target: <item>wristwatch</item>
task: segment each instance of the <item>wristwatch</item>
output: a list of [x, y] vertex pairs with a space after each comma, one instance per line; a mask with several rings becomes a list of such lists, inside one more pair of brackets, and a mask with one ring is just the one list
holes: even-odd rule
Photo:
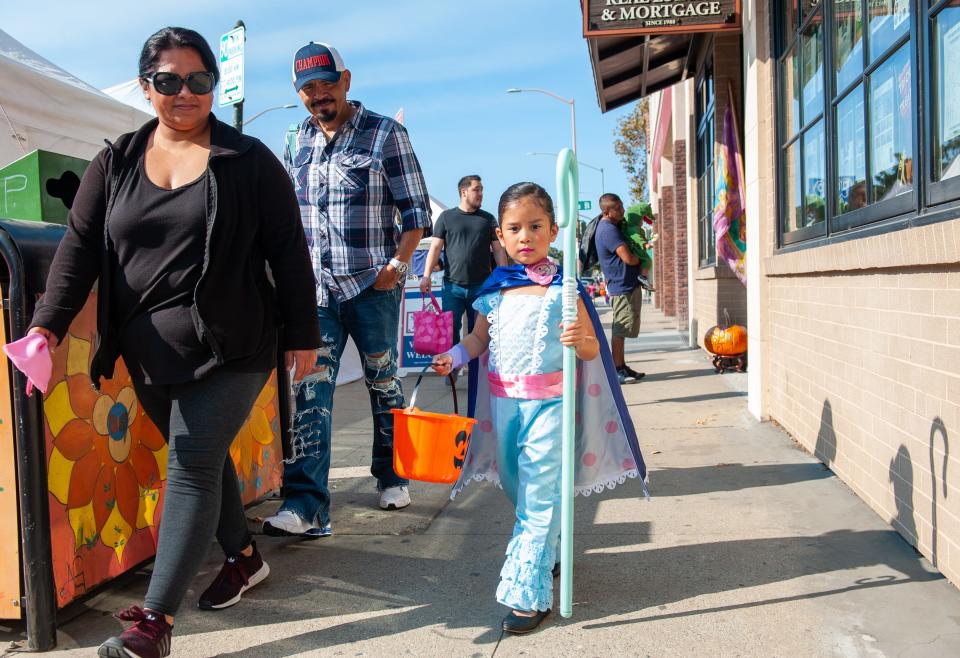
[[395, 258], [390, 258], [389, 263], [399, 274], [401, 279], [405, 278], [408, 270], [408, 264]]

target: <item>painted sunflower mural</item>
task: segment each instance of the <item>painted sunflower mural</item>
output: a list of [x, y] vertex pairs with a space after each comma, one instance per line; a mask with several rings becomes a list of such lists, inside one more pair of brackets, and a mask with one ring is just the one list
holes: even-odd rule
[[117, 561], [121, 562], [125, 548], [134, 532], [154, 525], [161, 484], [166, 478], [167, 443], [153, 424], [146, 418], [137, 401], [129, 374], [121, 361], [117, 363], [115, 377], [104, 381], [100, 392], [94, 390], [87, 374], [91, 343], [70, 333], [55, 355], [66, 352], [64, 378], [49, 391], [44, 401], [44, 416], [52, 441], [48, 465], [48, 489], [61, 504], [65, 505], [77, 548], [99, 542], [115, 551]]
[[[54, 573], [59, 606], [64, 606], [95, 586], [130, 569], [155, 555], [158, 526], [162, 516], [168, 445], [137, 400], [128, 371], [121, 360], [117, 362], [113, 379], [103, 381], [100, 392], [94, 389], [88, 375], [95, 332], [96, 293], [92, 294], [54, 353], [50, 387], [44, 399], [43, 416], [48, 462], [48, 486]], [[244, 502], [250, 502], [280, 486], [282, 471], [277, 378], [274, 372], [256, 401], [253, 410], [231, 447], [230, 454], [240, 479]]]

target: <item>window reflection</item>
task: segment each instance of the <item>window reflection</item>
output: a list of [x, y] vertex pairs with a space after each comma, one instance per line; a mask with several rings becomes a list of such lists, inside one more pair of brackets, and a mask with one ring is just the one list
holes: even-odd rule
[[804, 210], [802, 227], [808, 226], [825, 221], [825, 142], [824, 123], [822, 119], [803, 136], [804, 162]]
[[870, 61], [874, 60], [891, 46], [902, 36], [909, 31], [912, 0], [869, 0], [867, 4], [869, 13], [870, 53]]
[[873, 187], [872, 201], [885, 200], [910, 191], [912, 187], [913, 144], [912, 127], [912, 80], [909, 48], [903, 47], [877, 68], [870, 79], [871, 155], [871, 176]]
[[835, 18], [834, 22], [835, 48], [836, 60], [835, 64], [836, 80], [836, 90], [841, 91], [858, 78], [863, 68], [863, 35], [862, 4], [861, 0], [835, 0]]
[[937, 139], [934, 145], [934, 180], [942, 180], [960, 176], [960, 83], [960, 8], [952, 5], [939, 13], [935, 19], [934, 38], [934, 63], [936, 74], [936, 99], [934, 106], [937, 115], [936, 124], [938, 132]]
[[785, 181], [784, 190], [786, 196], [784, 207], [786, 213], [784, 230], [788, 233], [804, 226], [802, 221], [803, 213], [801, 190], [802, 189], [801, 170], [798, 156], [799, 140], [785, 150], [786, 156], [784, 166]]
[[784, 97], [783, 106], [787, 115], [784, 125], [788, 130], [787, 139], [800, 130], [800, 112], [799, 59], [795, 54], [795, 49], [785, 57], [783, 69], [784, 76], [783, 85], [783, 93]]
[[800, 82], [803, 108], [802, 123], [807, 124], [823, 111], [823, 38], [821, 21], [816, 20], [805, 30], [801, 40], [802, 57]]
[[866, 182], [864, 103], [862, 84], [840, 102], [837, 108], [837, 184], [836, 192], [837, 210], [840, 214], [865, 206], [867, 201]]

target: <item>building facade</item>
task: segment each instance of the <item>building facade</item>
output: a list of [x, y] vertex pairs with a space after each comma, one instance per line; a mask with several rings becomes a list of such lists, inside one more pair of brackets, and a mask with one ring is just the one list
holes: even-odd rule
[[[960, 2], [953, 0], [769, 0], [738, 5], [737, 28], [701, 32], [698, 25], [683, 22], [691, 3], [667, 0], [659, 5], [686, 5], [670, 33], [603, 35], [602, 29], [586, 30], [602, 110], [650, 98], [650, 188], [660, 237], [655, 264], [659, 306], [702, 344], [703, 331], [722, 319], [724, 309], [749, 331], [748, 409], [759, 419], [775, 421], [820, 459], [954, 583], [960, 582], [960, 462], [949, 441], [960, 439], [960, 85]], [[730, 102], [736, 112], [737, 147], [742, 155], [747, 254], [745, 284], [717, 254], [713, 220], [717, 205], [718, 156], [726, 141], [722, 127]], [[630, 38], [641, 45], [632, 69], [615, 70]], [[671, 49], [662, 38], [683, 43], [682, 55]]]

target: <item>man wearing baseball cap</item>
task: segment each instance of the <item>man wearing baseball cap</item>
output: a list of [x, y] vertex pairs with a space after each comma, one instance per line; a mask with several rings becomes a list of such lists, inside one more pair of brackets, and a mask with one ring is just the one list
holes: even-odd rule
[[296, 411], [293, 432], [294, 461], [285, 465], [284, 482], [285, 499], [277, 514], [264, 520], [264, 533], [312, 538], [331, 535], [329, 481], [333, 397], [340, 358], [348, 336], [352, 337], [361, 354], [373, 415], [373, 452], [371, 474], [377, 478], [381, 509], [400, 509], [410, 504], [407, 483], [393, 471], [393, 417], [389, 410], [405, 406], [401, 384], [396, 376], [399, 310], [408, 264], [415, 248], [431, 224], [429, 200], [421, 169], [403, 125], [366, 109], [360, 102], [346, 100], [352, 77], [334, 46], [312, 41], [295, 52], [292, 65], [293, 85], [310, 116], [302, 121], [284, 160], [297, 192], [304, 229], [311, 252], [316, 282], [317, 306], [323, 342], [314, 371], [296, 388]]

